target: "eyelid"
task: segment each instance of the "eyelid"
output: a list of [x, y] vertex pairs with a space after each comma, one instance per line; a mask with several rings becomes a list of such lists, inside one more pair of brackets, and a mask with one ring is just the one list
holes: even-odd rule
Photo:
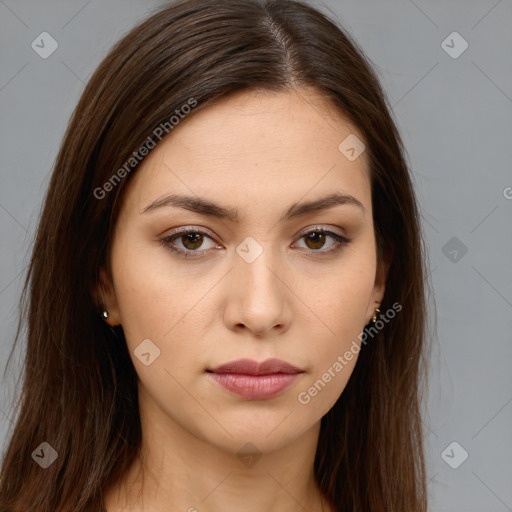
[[341, 228], [327, 225], [323, 225], [319, 224], [320, 225], [315, 225], [309, 226], [303, 229], [297, 236], [297, 237], [301, 237], [315, 230], [325, 232], [331, 232], [335, 234], [348, 240], [348, 238], [345, 234], [334, 231], [336, 229], [341, 230]]
[[202, 226], [196, 225], [189, 225], [184, 227], [173, 228], [170, 235], [166, 235], [166, 238], [173, 236], [179, 233], [185, 233], [185, 234], [190, 232], [207, 234], [209, 237], [213, 238], [217, 237], [209, 229]]
[[320, 225], [315, 226], [306, 227], [297, 237], [298, 242], [311, 232], [319, 232], [324, 234], [329, 237], [333, 238], [335, 242], [335, 246], [333, 248], [326, 250], [315, 250], [300, 248], [304, 253], [318, 257], [332, 255], [336, 253], [351, 242], [351, 239], [344, 235], [336, 232], [332, 228]]
[[[174, 238], [178, 238], [180, 234], [185, 234], [189, 233], [206, 235], [210, 239], [215, 242], [215, 236], [211, 234], [210, 230], [201, 226], [190, 225], [190, 226], [176, 228], [171, 233], [160, 240], [163, 246], [175, 254], [195, 257], [202, 256], [208, 253], [212, 249], [200, 250], [184, 250], [173, 246], [172, 242]], [[351, 242], [351, 238], [349, 238], [343, 234], [338, 233], [328, 226], [318, 225], [313, 225], [303, 229], [294, 239], [299, 241], [311, 232], [320, 232], [334, 239], [336, 247], [326, 250], [311, 250], [300, 248], [303, 253], [319, 257], [325, 255], [333, 254]], [[337, 227], [333, 229], [341, 229]]]
[[[173, 228], [171, 234], [166, 235], [165, 238], [168, 238], [175, 235], [179, 233], [183, 233], [194, 232], [206, 234], [215, 240], [216, 236], [212, 231], [205, 227], [197, 225], [190, 225], [183, 227]], [[334, 229], [342, 229], [336, 226], [323, 225], [319, 224], [309, 226], [300, 231], [299, 234], [295, 235], [298, 239], [299, 238], [314, 230], [325, 231], [330, 231]], [[333, 232], [337, 235], [346, 239], [349, 240], [348, 236], [343, 233]]]
[[179, 234], [185, 235], [189, 233], [205, 235], [213, 241], [215, 241], [215, 236], [211, 234], [210, 230], [201, 226], [190, 225], [190, 226], [176, 228], [169, 234], [163, 237], [160, 241], [165, 248], [176, 254], [188, 256], [188, 255], [197, 256], [201, 256], [208, 253], [211, 249], [205, 250], [195, 250], [197, 251], [185, 250], [174, 247], [171, 242], [175, 238], [179, 238]]

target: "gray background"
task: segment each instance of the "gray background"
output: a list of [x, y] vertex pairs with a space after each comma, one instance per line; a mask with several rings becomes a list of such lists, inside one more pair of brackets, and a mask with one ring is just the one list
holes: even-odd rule
[[[437, 310], [437, 331], [434, 335], [429, 394], [424, 407], [431, 511], [503, 512], [512, 510], [512, 335], [512, 176], [512, 0], [446, 1], [409, 0], [383, 1], [357, 0], [332, 0], [311, 3], [329, 13], [329, 9], [362, 46], [381, 78], [406, 145], [422, 212], [435, 303], [429, 304], [432, 318]], [[0, 361], [2, 373], [12, 344], [18, 312], [17, 304], [43, 197], [67, 122], [88, 78], [113, 44], [135, 24], [163, 2], [135, 0], [0, 0], [0, 144], [1, 148], [0, 209], [1, 246], [0, 251]], [[4, 444], [10, 424], [7, 401], [15, 390], [13, 383], [22, 354], [19, 350], [1, 386], [0, 439]], [[30, 45], [44, 30], [57, 40], [59, 47], [48, 59], [42, 59]], [[460, 39], [443, 41], [456, 30], [470, 46], [455, 59], [443, 48], [453, 52], [462, 48]], [[449, 466], [459, 464], [464, 449], [470, 456], [455, 469]]]

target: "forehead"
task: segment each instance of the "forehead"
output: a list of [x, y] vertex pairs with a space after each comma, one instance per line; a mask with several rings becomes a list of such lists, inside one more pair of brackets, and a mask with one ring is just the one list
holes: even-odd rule
[[366, 152], [351, 162], [339, 148], [341, 142], [355, 136], [363, 143], [364, 138], [358, 129], [315, 89], [300, 89], [288, 92], [244, 91], [231, 95], [186, 117], [153, 149], [136, 170], [125, 193], [125, 202], [136, 203], [139, 214], [147, 203], [167, 193], [184, 193], [219, 199], [229, 197], [237, 207], [261, 202], [266, 198], [272, 205], [288, 196], [293, 199], [340, 191], [357, 196], [362, 203], [370, 203], [369, 177]]

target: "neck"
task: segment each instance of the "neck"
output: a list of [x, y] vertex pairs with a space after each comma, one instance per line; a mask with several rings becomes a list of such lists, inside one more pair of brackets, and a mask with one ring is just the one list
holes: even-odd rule
[[234, 511], [255, 512], [294, 512], [301, 510], [311, 512], [330, 512], [331, 509], [323, 497], [315, 481], [313, 467], [320, 427], [320, 422], [288, 444], [271, 451], [260, 452], [257, 448], [250, 454], [248, 449], [231, 451], [225, 447], [216, 445], [182, 428], [162, 413], [153, 411], [141, 411], [142, 441], [140, 455], [123, 478], [106, 492], [104, 502], [107, 512], [117, 512], [121, 510], [162, 512], [175, 511], [200, 512]]

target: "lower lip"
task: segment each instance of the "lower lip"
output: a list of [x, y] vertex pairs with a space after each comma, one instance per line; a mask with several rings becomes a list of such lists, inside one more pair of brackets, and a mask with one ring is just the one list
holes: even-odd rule
[[253, 375], [228, 373], [208, 373], [212, 378], [223, 387], [229, 391], [246, 399], [253, 400], [259, 400], [271, 398], [278, 395], [286, 389], [298, 378], [299, 374], [289, 374], [281, 373], [257, 376]]

